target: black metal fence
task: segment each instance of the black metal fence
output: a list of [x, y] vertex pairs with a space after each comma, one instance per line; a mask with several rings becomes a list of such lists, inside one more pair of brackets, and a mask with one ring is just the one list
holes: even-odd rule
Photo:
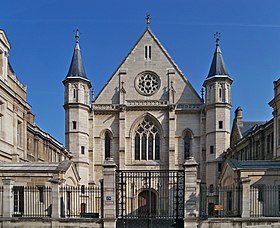
[[200, 187], [200, 217], [203, 218], [226, 217], [241, 217], [242, 199], [242, 190], [241, 186], [237, 185], [238, 186], [216, 187], [211, 186], [207, 187], [204, 183]]
[[149, 171], [145, 170], [122, 171], [118, 170], [116, 173], [117, 213], [118, 220], [117, 227], [139, 227], [139, 225], [145, 227], [170, 227], [176, 225], [176, 227], [183, 227], [184, 209], [184, 196], [185, 178], [184, 171], [177, 171], [163, 170]]
[[97, 186], [92, 186], [88, 187], [84, 186], [72, 187], [61, 187], [60, 190], [61, 199], [60, 204], [61, 211], [60, 214], [61, 217], [76, 218], [97, 218], [102, 217], [102, 197], [102, 184], [101, 187]]
[[44, 186], [14, 186], [13, 189], [13, 197], [14, 207], [13, 216], [16, 217], [50, 217], [51, 215], [52, 207], [51, 203], [52, 197], [52, 191], [50, 187]]
[[279, 217], [280, 215], [280, 186], [278, 185], [272, 185], [274, 186], [266, 185], [254, 185], [250, 187], [250, 216], [253, 217]]

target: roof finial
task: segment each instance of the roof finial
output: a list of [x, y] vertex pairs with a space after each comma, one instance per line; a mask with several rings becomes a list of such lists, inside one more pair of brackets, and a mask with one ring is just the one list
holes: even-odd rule
[[150, 24], [151, 18], [150, 13], [147, 12], [146, 14], [146, 18], [147, 28], [150, 28]]
[[216, 46], [219, 46], [219, 42], [221, 37], [221, 33], [217, 32], [214, 34], [214, 38], [216, 39]]
[[77, 33], [75, 35], [76, 43], [79, 43], [79, 29], [77, 28], [75, 32]]

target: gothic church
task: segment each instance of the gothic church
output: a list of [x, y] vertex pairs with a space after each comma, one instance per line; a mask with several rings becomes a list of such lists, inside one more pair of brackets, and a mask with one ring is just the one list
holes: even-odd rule
[[226, 69], [220, 48], [218, 35], [216, 39], [216, 47], [209, 73], [203, 83], [206, 92], [205, 99], [198, 94], [152, 31], [148, 20], [147, 26], [144, 32], [96, 97], [94, 97], [94, 92], [90, 101], [90, 90], [94, 91], [94, 87], [89, 80], [84, 69], [79, 42], [79, 35], [77, 30], [75, 47], [69, 70], [64, 81], [65, 137], [66, 149], [73, 155], [73, 159], [81, 179], [79, 184], [84, 185], [96, 183], [102, 176], [103, 164], [105, 159], [112, 158], [119, 170], [182, 170], [185, 161], [192, 158], [199, 164], [198, 178], [208, 185], [216, 185], [222, 162], [220, 156], [230, 145], [230, 128], [231, 88], [232, 80]]

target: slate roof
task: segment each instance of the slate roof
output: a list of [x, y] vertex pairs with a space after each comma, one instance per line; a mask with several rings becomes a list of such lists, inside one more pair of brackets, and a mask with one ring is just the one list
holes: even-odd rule
[[251, 169], [257, 170], [262, 169], [280, 169], [280, 160], [246, 160], [238, 161], [234, 159], [231, 159], [226, 162], [230, 165], [231, 168], [240, 170]]
[[242, 136], [243, 137], [244, 137], [255, 130], [256, 130], [256, 128], [266, 123], [265, 121], [243, 121], [243, 126], [240, 126], [239, 129]]
[[221, 50], [218, 43], [217, 43], [216, 48], [212, 61], [210, 69], [208, 74], [207, 79], [212, 77], [215, 76], [229, 76], [229, 75], [226, 68], [222, 55]]
[[0, 162], [0, 172], [66, 172], [71, 165], [73, 161], [65, 160], [63, 162], [57, 163], [51, 162], [53, 163], [45, 162], [19, 162]]
[[72, 58], [68, 73], [67, 74], [66, 78], [73, 77], [80, 77], [86, 79], [88, 79], [87, 78], [83, 63], [80, 49], [79, 44], [77, 41], [74, 50], [74, 52]]

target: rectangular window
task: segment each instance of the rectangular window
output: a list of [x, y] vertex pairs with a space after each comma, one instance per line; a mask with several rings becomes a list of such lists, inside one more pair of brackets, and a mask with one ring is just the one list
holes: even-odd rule
[[40, 203], [44, 203], [44, 186], [37, 186], [39, 193], [39, 201]]
[[151, 60], [151, 55], [152, 57], [151, 50], [152, 52], [151, 45], [145, 45], [144, 52], [145, 50], [144, 58], [145, 56], [145, 60]]
[[76, 89], [73, 89], [73, 97], [75, 100], [76, 96]]
[[84, 194], [85, 194], [85, 185], [81, 185], [81, 193]]
[[213, 184], [210, 184], [209, 187], [209, 193], [214, 193], [214, 188]]
[[85, 154], [85, 147], [83, 146], [81, 146], [81, 154]]
[[223, 121], [219, 121], [219, 129], [223, 129]]
[[20, 147], [22, 147], [22, 122], [18, 121], [17, 126], [17, 145]]
[[222, 170], [222, 163], [220, 161], [218, 164], [218, 172], [221, 172]]
[[76, 127], [76, 121], [72, 121], [73, 129], [76, 129], [77, 125]]
[[210, 147], [210, 154], [213, 154], [214, 152], [214, 146], [212, 144]]
[[13, 187], [14, 201], [14, 214], [16, 214], [18, 216], [23, 214], [24, 212], [24, 187], [22, 186], [15, 186]]

